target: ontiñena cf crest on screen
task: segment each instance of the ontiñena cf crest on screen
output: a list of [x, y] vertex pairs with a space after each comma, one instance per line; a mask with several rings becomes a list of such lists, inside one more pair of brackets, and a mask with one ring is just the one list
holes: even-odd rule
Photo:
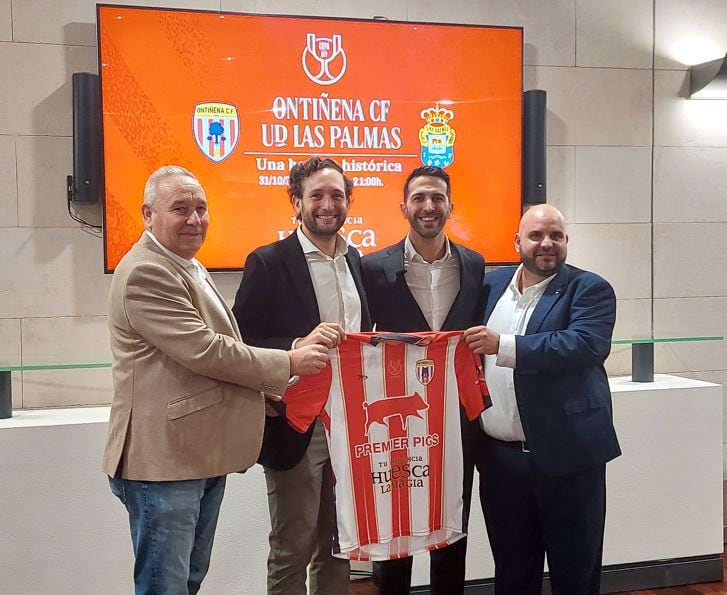
[[193, 132], [198, 147], [208, 158], [215, 162], [220, 162], [230, 156], [237, 145], [240, 134], [240, 126], [237, 109], [234, 105], [220, 102], [206, 102], [195, 105], [193, 117]]

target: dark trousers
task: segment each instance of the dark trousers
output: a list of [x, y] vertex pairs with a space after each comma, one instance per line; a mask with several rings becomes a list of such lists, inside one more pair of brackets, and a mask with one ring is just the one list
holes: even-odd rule
[[480, 497], [495, 564], [495, 595], [541, 595], [544, 561], [547, 557], [553, 595], [595, 595], [599, 594], [605, 513], [605, 464], [575, 474], [558, 477], [545, 476], [535, 466], [529, 453], [487, 437], [480, 431], [479, 447], [475, 447], [477, 468], [480, 474]]
[[[430, 553], [430, 594], [435, 595], [459, 595], [463, 593], [465, 572], [466, 544], [466, 537], [450, 545]], [[410, 591], [413, 557], [405, 557], [400, 559], [381, 562], [374, 562], [374, 570], [375, 582], [379, 586], [379, 595], [407, 595]]]
[[[430, 595], [461, 595], [464, 591], [467, 538], [465, 537], [443, 548], [430, 552]], [[407, 595], [410, 591], [413, 557], [405, 557], [400, 559], [374, 563], [374, 582], [379, 588], [380, 595]], [[479, 420], [470, 423], [461, 413], [464, 469], [463, 482], [463, 531], [467, 528], [470, 508], [474, 470], [474, 461], [470, 444], [473, 434], [479, 431]]]

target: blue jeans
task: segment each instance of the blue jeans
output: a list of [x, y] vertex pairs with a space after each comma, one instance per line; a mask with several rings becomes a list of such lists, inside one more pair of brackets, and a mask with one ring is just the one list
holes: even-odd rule
[[109, 478], [111, 489], [128, 510], [133, 548], [135, 556], [134, 577], [136, 595], [193, 595], [197, 593], [208, 570], [215, 531], [225, 486], [226, 475], [207, 479], [163, 482], [126, 480], [121, 478]]

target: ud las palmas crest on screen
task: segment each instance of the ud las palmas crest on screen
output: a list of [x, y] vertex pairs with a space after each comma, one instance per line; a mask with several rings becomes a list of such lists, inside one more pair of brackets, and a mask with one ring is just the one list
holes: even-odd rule
[[435, 107], [422, 110], [419, 115], [426, 122], [419, 131], [419, 139], [421, 147], [421, 160], [424, 165], [446, 168], [454, 162], [454, 145], [456, 134], [454, 129], [449, 125], [449, 121], [454, 118], [454, 111], [441, 107], [437, 103]]

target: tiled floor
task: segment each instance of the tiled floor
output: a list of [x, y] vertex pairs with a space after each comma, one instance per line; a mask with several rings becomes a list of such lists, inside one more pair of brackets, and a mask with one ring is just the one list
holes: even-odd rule
[[[727, 578], [727, 573], [723, 578], [723, 582], [692, 585], [659, 589], [625, 592], [620, 595], [702, 595], [727, 594], [727, 588], [724, 579]], [[352, 582], [349, 588], [348, 595], [378, 595], [378, 588], [374, 586], [370, 580]]]
[[[659, 589], [647, 590], [625, 592], [620, 595], [695, 595], [720, 594], [727, 595], [727, 561], [727, 550], [723, 559], [723, 582], [709, 583]], [[373, 584], [371, 580], [353, 581], [349, 588], [348, 595], [378, 595], [378, 590]], [[725, 482], [724, 495], [724, 500], [725, 518], [727, 518], [727, 482]]]

